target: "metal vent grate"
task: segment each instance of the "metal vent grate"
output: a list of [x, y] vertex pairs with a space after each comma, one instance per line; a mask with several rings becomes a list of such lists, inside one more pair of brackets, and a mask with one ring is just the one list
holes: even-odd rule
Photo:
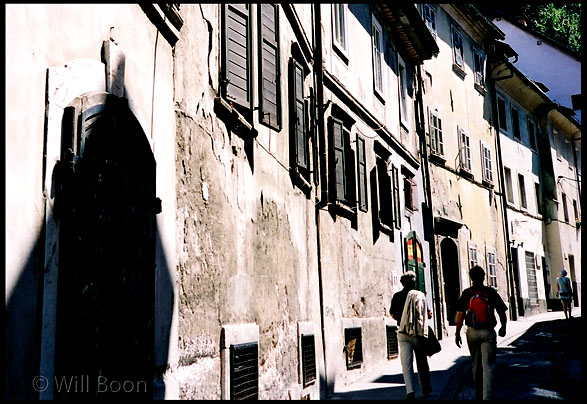
[[387, 345], [387, 359], [394, 359], [398, 357], [398, 349], [397, 330], [397, 326], [392, 326], [386, 325]]
[[254, 399], [258, 399], [258, 342], [253, 343], [230, 345], [230, 391], [231, 399], [235, 400]]
[[302, 364], [302, 370], [303, 386], [305, 387], [314, 383], [316, 379], [316, 369], [315, 350], [315, 346], [314, 335], [302, 335], [301, 338]]
[[347, 360], [347, 369], [355, 368], [360, 367], [363, 359], [362, 354], [362, 346], [361, 327], [354, 327], [352, 328], [347, 328], [344, 330], [345, 336], [345, 349]]

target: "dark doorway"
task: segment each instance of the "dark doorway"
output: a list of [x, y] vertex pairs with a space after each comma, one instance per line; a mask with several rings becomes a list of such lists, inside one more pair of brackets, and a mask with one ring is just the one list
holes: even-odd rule
[[447, 318], [449, 325], [456, 325], [456, 305], [461, 292], [460, 285], [458, 251], [456, 243], [451, 238], [445, 238], [440, 244], [441, 261], [444, 285], [444, 298], [446, 306]]
[[105, 399], [115, 395], [152, 399], [154, 337], [155, 214], [159, 211], [155, 190], [155, 161], [149, 144], [138, 122], [128, 107], [126, 99], [105, 93], [96, 93], [79, 97], [65, 109], [62, 128], [62, 155], [55, 174], [57, 183], [55, 212], [59, 225], [59, 263], [54, 398], [72, 399], [87, 398]]

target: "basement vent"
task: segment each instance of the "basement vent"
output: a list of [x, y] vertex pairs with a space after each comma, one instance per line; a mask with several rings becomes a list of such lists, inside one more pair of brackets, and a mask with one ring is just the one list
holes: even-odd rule
[[251, 343], [230, 345], [230, 398], [234, 400], [254, 399], [258, 399], [258, 342]]
[[387, 359], [389, 360], [394, 359], [398, 357], [398, 347], [397, 330], [397, 326], [392, 326], [386, 325], [387, 345]]
[[362, 346], [361, 327], [354, 327], [352, 328], [347, 328], [344, 330], [345, 336], [345, 348], [347, 363], [347, 369], [357, 368], [360, 367], [363, 359], [362, 354]]
[[303, 386], [305, 387], [314, 383], [316, 379], [316, 369], [315, 350], [315, 346], [314, 335], [306, 335], [302, 334], [301, 337], [302, 365], [302, 372]]

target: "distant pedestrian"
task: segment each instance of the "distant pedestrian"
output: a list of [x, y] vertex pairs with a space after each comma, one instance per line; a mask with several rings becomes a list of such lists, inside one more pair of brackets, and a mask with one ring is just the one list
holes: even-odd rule
[[572, 318], [572, 288], [570, 279], [567, 276], [567, 271], [563, 269], [561, 272], [559, 277], [557, 277], [557, 287], [562, 304], [564, 313], [566, 319]]
[[496, 361], [497, 341], [495, 329], [497, 322], [495, 316], [495, 310], [498, 313], [501, 325], [498, 336], [505, 337], [507, 319], [506, 315], [507, 307], [495, 289], [484, 285], [485, 271], [477, 265], [470, 268], [469, 275], [472, 281], [472, 286], [464, 290], [457, 303], [457, 314], [455, 342], [460, 349], [462, 343], [460, 333], [464, 321], [467, 326], [466, 333], [467, 342], [472, 362], [472, 374], [476, 392], [476, 399], [493, 400], [493, 373]]
[[433, 316], [428, 307], [425, 294], [415, 289], [415, 283], [416, 277], [414, 271], [408, 271], [399, 279], [404, 288], [393, 295], [390, 308], [390, 314], [399, 323], [398, 334], [398, 341], [400, 358], [407, 395], [406, 399], [415, 399], [415, 380], [413, 365], [413, 359], [415, 354], [419, 381], [423, 396], [427, 396], [431, 393], [430, 375], [427, 355], [424, 351], [422, 341], [428, 335], [428, 320]]

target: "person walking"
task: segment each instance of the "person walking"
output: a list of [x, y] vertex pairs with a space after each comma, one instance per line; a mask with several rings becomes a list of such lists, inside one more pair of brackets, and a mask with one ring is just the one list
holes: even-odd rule
[[408, 271], [399, 279], [404, 289], [394, 294], [390, 307], [390, 314], [398, 323], [398, 343], [403, 376], [406, 388], [406, 399], [411, 400], [415, 399], [415, 378], [413, 366], [413, 360], [415, 355], [419, 381], [422, 393], [426, 397], [431, 393], [430, 374], [427, 355], [424, 351], [422, 339], [427, 337], [428, 331], [428, 320], [433, 316], [427, 305], [425, 294], [415, 289], [416, 274], [412, 271]]
[[564, 313], [566, 319], [572, 318], [572, 288], [570, 279], [567, 276], [567, 271], [563, 269], [560, 274], [560, 276], [556, 278], [557, 282], [557, 287], [563, 308]]
[[476, 392], [476, 399], [493, 400], [493, 373], [496, 361], [497, 341], [495, 329], [497, 322], [495, 316], [497, 310], [501, 325], [499, 332], [500, 337], [505, 336], [507, 319], [506, 312], [508, 308], [495, 289], [484, 285], [485, 271], [477, 264], [470, 269], [469, 274], [473, 286], [464, 290], [457, 303], [457, 315], [455, 335], [455, 343], [460, 348], [462, 342], [460, 332], [464, 321], [467, 326], [466, 333], [467, 342], [472, 362], [472, 374]]

